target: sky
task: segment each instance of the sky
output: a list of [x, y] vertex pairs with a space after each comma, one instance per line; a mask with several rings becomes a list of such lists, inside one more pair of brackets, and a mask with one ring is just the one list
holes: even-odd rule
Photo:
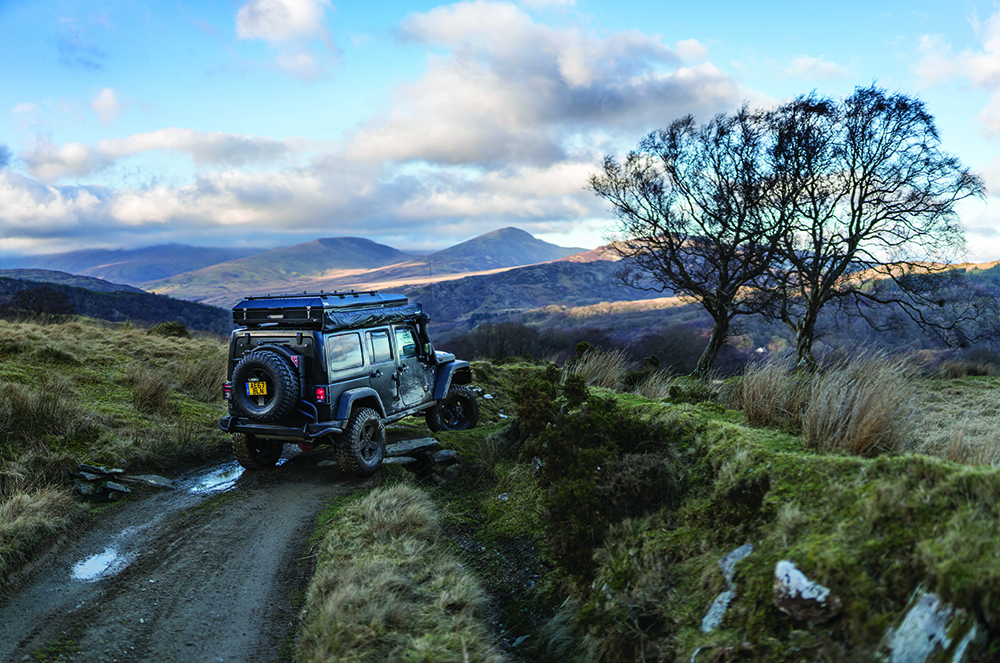
[[770, 106], [811, 91], [840, 98], [871, 84], [921, 98], [937, 123], [944, 149], [983, 176], [990, 194], [960, 206], [972, 261], [1000, 260], [1000, 3], [968, 0], [674, 3], [648, 0], [382, 1], [341, 3], [331, 0], [0, 0], [0, 257], [95, 248], [135, 248], [166, 243], [274, 248], [325, 237], [360, 236], [404, 250], [433, 251], [502, 227], [516, 226], [555, 244], [592, 248], [608, 240], [613, 221], [607, 205], [585, 187], [605, 155], [622, 156], [651, 131], [689, 113], [701, 122], [742, 105]]

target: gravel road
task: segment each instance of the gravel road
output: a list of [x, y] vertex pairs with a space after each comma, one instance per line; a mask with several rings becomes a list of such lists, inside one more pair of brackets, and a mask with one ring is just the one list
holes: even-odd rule
[[295, 635], [296, 597], [301, 595], [313, 566], [306, 547], [317, 516], [333, 497], [354, 491], [362, 484], [348, 477], [319, 453], [301, 454], [296, 453], [271, 472], [245, 472], [233, 461], [175, 478], [173, 489], [164, 491], [146, 490], [106, 509], [85, 532], [66, 538], [0, 598], [0, 661], [42, 660], [95, 661], [249, 661], [260, 663], [277, 660]]

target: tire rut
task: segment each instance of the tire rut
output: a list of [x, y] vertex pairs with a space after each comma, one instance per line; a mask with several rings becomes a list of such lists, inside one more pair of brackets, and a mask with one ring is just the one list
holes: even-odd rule
[[[306, 558], [305, 547], [318, 515], [331, 498], [358, 490], [362, 483], [349, 478], [318, 453], [295, 455], [271, 471], [239, 473], [233, 463], [214, 466], [178, 479], [175, 491], [140, 496], [113, 506], [96, 518], [86, 532], [63, 543], [0, 600], [0, 660], [19, 661], [44, 656], [73, 661], [272, 661], [278, 659], [294, 633], [296, 602], [312, 572], [312, 560]], [[202, 487], [207, 477], [228, 475], [239, 476], [223, 490]], [[104, 569], [90, 578], [87, 564]]]

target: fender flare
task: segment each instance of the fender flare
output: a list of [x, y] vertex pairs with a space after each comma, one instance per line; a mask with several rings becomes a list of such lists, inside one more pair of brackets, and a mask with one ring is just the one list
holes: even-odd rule
[[372, 398], [375, 402], [375, 409], [383, 419], [386, 415], [385, 409], [377, 392], [373, 389], [369, 387], [360, 387], [348, 390], [342, 393], [338, 400], [335, 417], [336, 420], [346, 420], [350, 418], [354, 403], [362, 399], [367, 400]]
[[433, 398], [437, 401], [443, 400], [447, 395], [450, 388], [453, 382], [457, 384], [471, 384], [472, 380], [471, 368], [469, 362], [460, 360], [456, 360], [440, 366], [434, 387]]

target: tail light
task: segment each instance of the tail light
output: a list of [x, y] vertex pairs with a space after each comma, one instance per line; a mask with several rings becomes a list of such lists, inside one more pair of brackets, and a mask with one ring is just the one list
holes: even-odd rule
[[327, 387], [315, 387], [315, 397], [317, 403], [323, 404], [328, 402], [328, 396]]
[[223, 398], [228, 401], [232, 400], [232, 382], [223, 382]]

